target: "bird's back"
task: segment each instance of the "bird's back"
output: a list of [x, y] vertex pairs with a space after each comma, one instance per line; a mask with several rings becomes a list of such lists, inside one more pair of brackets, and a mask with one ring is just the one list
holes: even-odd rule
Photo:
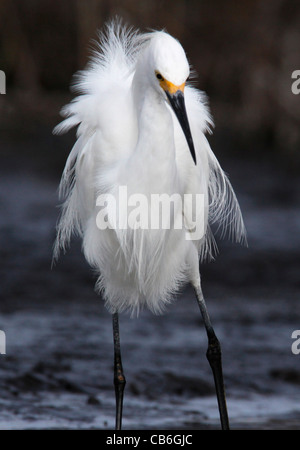
[[131, 99], [129, 92], [133, 75], [133, 57], [139, 42], [134, 43], [134, 33], [132, 37], [132, 49], [128, 46], [130, 30], [124, 30], [118, 22], [112, 22], [107, 28], [106, 33], [99, 34], [99, 41], [93, 53], [92, 59], [86, 69], [77, 73], [74, 77], [72, 90], [79, 95], [70, 103], [61, 109], [61, 114], [65, 119], [53, 129], [55, 134], [64, 133], [77, 126], [77, 140], [67, 160], [60, 184], [59, 194], [64, 200], [61, 217], [57, 229], [57, 237], [54, 250], [54, 260], [58, 257], [61, 250], [67, 247], [73, 232], [77, 233], [82, 236], [87, 221], [93, 214], [97, 192], [96, 178], [101, 172], [101, 168], [111, 167], [127, 155], [132, 149], [136, 140], [137, 133]]

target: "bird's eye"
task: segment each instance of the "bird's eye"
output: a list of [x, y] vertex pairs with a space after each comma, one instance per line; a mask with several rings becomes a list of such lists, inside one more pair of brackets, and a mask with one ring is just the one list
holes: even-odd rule
[[156, 78], [162, 81], [164, 80], [164, 79], [160, 73], [156, 73]]

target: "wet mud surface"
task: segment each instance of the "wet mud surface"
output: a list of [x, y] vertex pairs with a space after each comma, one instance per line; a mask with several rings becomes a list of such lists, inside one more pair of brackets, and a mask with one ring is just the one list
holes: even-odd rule
[[[51, 270], [51, 257], [57, 214], [57, 177], [47, 177], [37, 171], [31, 171], [21, 165], [14, 171], [11, 164], [7, 169], [1, 168], [0, 267], [1, 283], [0, 328], [6, 332], [6, 355], [0, 355], [0, 429], [112, 429], [114, 425], [113, 352], [111, 318], [93, 289], [95, 280], [80, 251], [80, 243], [76, 241], [69, 252]], [[229, 165], [227, 169], [240, 200], [248, 232], [249, 247], [244, 249], [229, 243], [220, 243], [220, 254], [216, 261], [202, 267], [203, 288], [209, 311], [223, 350], [223, 363], [229, 413], [232, 429], [300, 429], [300, 355], [294, 355], [291, 350], [293, 330], [300, 329], [299, 291], [300, 247], [300, 182], [277, 169], [240, 162]], [[165, 315], [156, 317], [146, 310], [137, 318], [121, 315], [120, 326], [123, 363], [127, 381], [124, 403], [124, 429], [216, 429], [220, 428], [212, 375], [205, 356], [207, 344], [205, 332], [192, 289], [186, 287], [169, 307]]]

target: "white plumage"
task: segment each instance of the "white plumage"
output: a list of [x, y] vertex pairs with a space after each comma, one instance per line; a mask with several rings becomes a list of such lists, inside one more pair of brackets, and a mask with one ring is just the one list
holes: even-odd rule
[[[58, 224], [54, 255], [56, 259], [61, 249], [65, 250], [73, 233], [79, 234], [83, 240], [83, 249], [86, 259], [99, 275], [97, 286], [104, 296], [107, 306], [112, 313], [128, 309], [137, 314], [141, 307], [146, 306], [156, 313], [163, 311], [165, 305], [184, 282], [191, 282], [195, 287], [200, 282], [198, 269], [199, 261], [213, 256], [215, 243], [210, 227], [213, 223], [218, 223], [222, 233], [239, 242], [245, 241], [245, 231], [239, 206], [230, 184], [213, 153], [205, 136], [212, 125], [212, 120], [205, 102], [204, 94], [187, 83], [184, 90], [185, 104], [197, 161], [196, 166], [191, 156], [186, 138], [157, 77], [157, 73], [174, 86], [182, 86], [189, 75], [189, 65], [183, 49], [179, 42], [165, 32], [153, 32], [144, 34], [128, 29], [115, 21], [106, 26], [106, 31], [99, 36], [100, 41], [87, 68], [76, 76], [74, 88], [80, 95], [61, 110], [65, 120], [55, 128], [55, 132], [62, 133], [78, 125], [76, 142], [66, 163], [60, 186], [60, 194], [64, 199], [61, 217]], [[205, 213], [198, 217], [204, 224], [205, 236], [197, 241], [185, 239], [189, 228], [187, 216], [184, 229], [113, 229], [99, 230], [96, 223], [97, 209], [96, 201], [99, 194], [113, 194], [117, 199], [119, 186], [126, 186], [129, 194], [142, 193], [149, 199], [151, 194], [204, 194]]]

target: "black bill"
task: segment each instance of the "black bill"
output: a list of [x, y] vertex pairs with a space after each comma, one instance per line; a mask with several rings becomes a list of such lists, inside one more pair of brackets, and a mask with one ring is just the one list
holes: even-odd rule
[[184, 93], [180, 90], [171, 95], [168, 91], [165, 91], [168, 99], [173, 110], [174, 111], [183, 131], [187, 141], [190, 151], [192, 157], [194, 161], [195, 165], [197, 165], [197, 163], [194, 145], [191, 133], [187, 115], [184, 98]]

